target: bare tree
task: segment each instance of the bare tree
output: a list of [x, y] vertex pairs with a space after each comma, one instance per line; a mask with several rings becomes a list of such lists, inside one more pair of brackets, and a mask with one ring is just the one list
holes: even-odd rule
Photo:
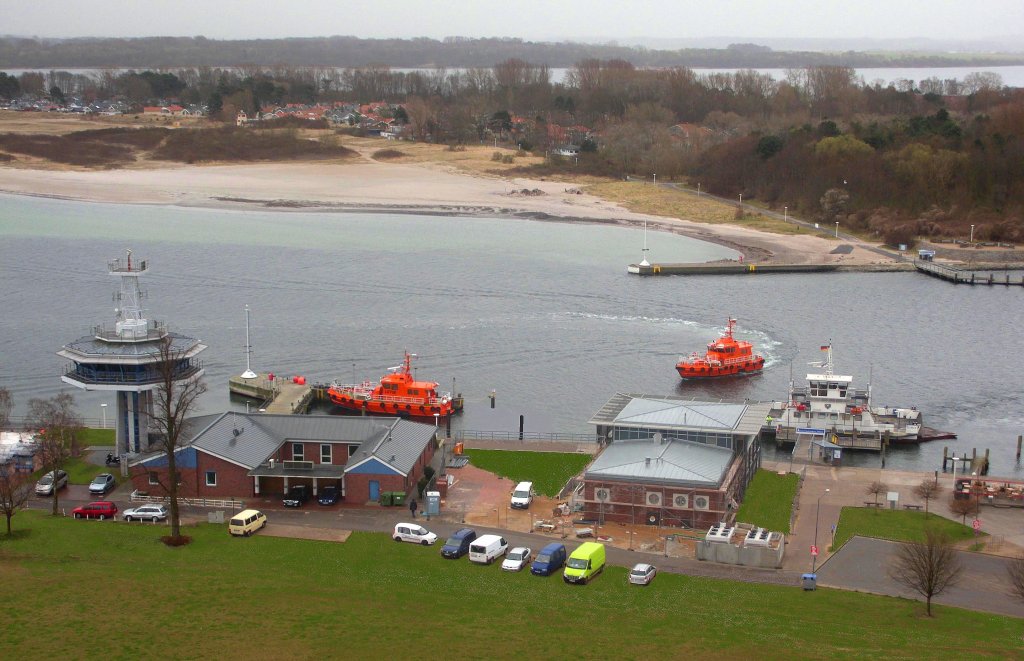
[[81, 420], [76, 411], [73, 396], [68, 393], [61, 393], [50, 399], [31, 399], [28, 404], [29, 408], [27, 419], [29, 426], [40, 430], [37, 436], [40, 462], [45, 471], [52, 472], [54, 479], [52, 494], [52, 514], [56, 516], [59, 512], [59, 491], [56, 486], [56, 471], [62, 468], [68, 458], [77, 452], [77, 442], [83, 427]]
[[932, 479], [925, 479], [913, 489], [914, 495], [925, 501], [925, 513], [927, 518], [929, 511], [929, 501], [939, 496], [944, 488], [936, 481]]
[[29, 473], [17, 471], [11, 463], [0, 466], [0, 509], [6, 517], [7, 535], [11, 535], [11, 520], [18, 508], [22, 506], [27, 501], [31, 490]]
[[970, 498], [958, 499], [954, 497], [950, 500], [949, 509], [953, 514], [960, 514], [962, 517], [962, 523], [966, 526], [966, 516], [971, 515], [975, 515], [979, 512], [977, 500]]
[[1010, 588], [1011, 594], [1021, 601], [1024, 601], [1024, 554], [1011, 560], [1007, 566], [1010, 582]]
[[165, 336], [161, 341], [159, 352], [160, 361], [156, 366], [159, 384], [154, 393], [154, 412], [151, 422], [157, 433], [155, 445], [164, 455], [167, 462], [166, 483], [161, 483], [169, 498], [169, 519], [171, 527], [170, 543], [179, 543], [181, 539], [178, 494], [179, 480], [175, 452], [182, 447], [185, 440], [183, 433], [186, 419], [195, 408], [198, 399], [206, 390], [206, 384], [199, 378], [188, 376], [188, 368], [183, 373], [187, 359], [186, 352], [174, 349], [172, 336]]
[[888, 492], [888, 485], [880, 481], [875, 481], [868, 485], [865, 491], [868, 495], [874, 496], [874, 502], [877, 508], [878, 500], [878, 495]]
[[963, 565], [948, 536], [932, 528], [925, 528], [925, 542], [913, 542], [901, 544], [896, 553], [896, 557], [889, 569], [890, 578], [925, 597], [927, 616], [932, 617], [931, 606], [932, 599], [957, 583], [963, 573]]

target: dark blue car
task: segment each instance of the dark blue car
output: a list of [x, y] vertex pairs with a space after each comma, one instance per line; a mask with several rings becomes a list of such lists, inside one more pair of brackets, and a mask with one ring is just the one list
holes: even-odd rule
[[547, 576], [561, 569], [566, 560], [566, 549], [564, 545], [559, 543], [552, 543], [547, 545], [539, 552], [531, 565], [530, 572], [535, 575]]
[[441, 554], [443, 558], [455, 559], [459, 558], [468, 553], [470, 544], [477, 538], [477, 534], [473, 529], [467, 528], [462, 528], [451, 535], [441, 549]]
[[328, 486], [323, 488], [318, 496], [318, 503], [321, 505], [333, 505], [337, 503], [339, 498], [339, 489], [335, 486]]

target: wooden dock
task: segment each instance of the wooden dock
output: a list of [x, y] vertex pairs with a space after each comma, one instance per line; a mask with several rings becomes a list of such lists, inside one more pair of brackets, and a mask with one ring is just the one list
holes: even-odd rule
[[956, 284], [1018, 286], [1024, 287], [1024, 274], [1016, 278], [1011, 278], [1009, 271], [999, 277], [989, 269], [980, 269], [976, 270], [964, 269], [938, 263], [928, 260], [915, 260], [914, 265], [918, 272]]
[[253, 379], [246, 379], [239, 376], [232, 376], [229, 380], [229, 389], [231, 393], [258, 400], [260, 412], [280, 414], [305, 413], [315, 397], [317, 390], [313, 384], [298, 384], [290, 380], [279, 378], [271, 379], [269, 374], [258, 374]]

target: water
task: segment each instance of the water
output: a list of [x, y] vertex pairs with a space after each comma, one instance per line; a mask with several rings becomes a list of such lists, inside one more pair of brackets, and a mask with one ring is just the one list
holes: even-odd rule
[[[993, 475], [1021, 474], [1014, 462], [1015, 439], [1024, 429], [1023, 352], [1016, 351], [1024, 318], [1020, 288], [955, 286], [913, 273], [863, 273], [641, 278], [625, 274], [625, 265], [640, 258], [642, 231], [609, 226], [520, 220], [274, 211], [249, 212], [69, 202], [40, 198], [0, 196], [0, 255], [4, 279], [0, 302], [0, 383], [12, 391], [19, 416], [30, 397], [49, 397], [59, 391], [63, 362], [54, 352], [98, 323], [113, 321], [115, 279], [106, 273], [106, 262], [132, 247], [134, 256], [150, 260], [151, 273], [143, 279], [149, 316], [204, 341], [208, 393], [202, 401], [203, 413], [246, 406], [229, 398], [226, 380], [244, 369], [244, 305], [252, 307], [253, 369], [318, 381], [375, 379], [400, 361], [405, 349], [418, 353], [417, 375], [464, 393], [467, 408], [453, 428], [516, 431], [520, 414], [529, 432], [591, 432], [587, 421], [615, 392], [640, 392], [737, 401], [785, 399], [791, 371], [799, 383], [825, 343], [833, 342], [837, 372], [852, 374], [859, 388], [871, 379], [877, 404], [920, 406], [929, 426], [959, 432], [960, 439], [894, 450], [889, 467], [929, 470], [939, 468], [943, 444], [959, 453], [992, 448]], [[754, 341], [769, 359], [762, 376], [709, 382], [680, 382], [673, 368], [679, 354], [701, 349], [720, 332], [729, 314], [739, 318], [737, 336]], [[648, 233], [652, 261], [675, 262], [736, 256], [731, 250], [679, 236]], [[84, 416], [96, 420], [109, 396], [71, 389]], [[846, 454], [845, 462], [878, 466], [878, 456]], [[496, 390], [496, 409], [489, 409], [488, 394]]]

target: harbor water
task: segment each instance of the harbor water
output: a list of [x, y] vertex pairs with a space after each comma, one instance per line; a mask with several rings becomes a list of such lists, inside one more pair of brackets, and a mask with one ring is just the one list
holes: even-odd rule
[[[960, 439], [892, 449], [887, 467], [930, 471], [940, 468], [943, 445], [958, 454], [991, 448], [993, 476], [1024, 475], [1015, 461], [1016, 436], [1024, 432], [1024, 352], [1018, 351], [1024, 312], [1022, 288], [956, 286], [915, 273], [835, 273], [642, 278], [625, 274], [625, 265], [639, 260], [644, 232], [605, 224], [546, 222], [517, 219], [288, 211], [247, 211], [85, 203], [0, 195], [0, 257], [3, 275], [0, 326], [0, 383], [13, 392], [15, 416], [24, 415], [28, 399], [72, 391], [82, 415], [96, 421], [110, 395], [76, 390], [59, 381], [65, 363], [55, 354], [61, 346], [114, 319], [116, 279], [106, 273], [106, 262], [130, 249], [151, 266], [142, 281], [147, 315], [210, 346], [202, 355], [209, 390], [201, 402], [204, 414], [247, 406], [228, 397], [227, 379], [245, 369], [245, 304], [251, 307], [252, 368], [321, 382], [376, 379], [401, 361], [405, 349], [417, 354], [416, 378], [435, 380], [465, 396], [465, 412], [453, 421], [453, 429], [516, 432], [522, 415], [529, 432], [590, 432], [589, 418], [616, 392], [681, 395], [702, 400], [784, 400], [792, 377], [801, 385], [812, 361], [822, 360], [820, 346], [832, 342], [837, 373], [853, 375], [856, 388], [872, 384], [875, 405], [917, 405], [929, 427], [956, 432]], [[706, 382], [680, 381], [674, 367], [679, 355], [701, 350], [720, 333], [730, 315], [738, 318], [736, 337], [752, 341], [767, 357], [766, 370], [759, 376]], [[736, 257], [730, 249], [683, 237], [649, 232], [650, 261], [683, 262]], [[879, 455], [846, 452], [844, 464], [878, 466]]]

